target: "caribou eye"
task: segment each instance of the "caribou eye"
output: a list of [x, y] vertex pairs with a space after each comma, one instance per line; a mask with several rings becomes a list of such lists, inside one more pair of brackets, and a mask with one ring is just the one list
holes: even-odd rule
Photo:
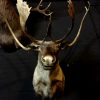
[[40, 51], [39, 48], [39, 46], [36, 47], [34, 46], [31, 48], [35, 51]]

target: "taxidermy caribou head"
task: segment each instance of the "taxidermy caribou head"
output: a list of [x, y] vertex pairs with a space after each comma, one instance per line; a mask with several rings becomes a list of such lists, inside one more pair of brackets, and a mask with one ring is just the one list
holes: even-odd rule
[[[69, 47], [74, 45], [76, 42], [80, 34], [84, 20], [89, 10], [90, 6], [90, 3], [88, 3], [89, 5], [88, 7], [85, 7], [85, 13], [81, 21], [80, 26], [78, 32], [72, 42], [70, 43], [67, 42], [66, 39], [71, 32], [73, 28], [74, 24], [75, 15], [74, 14], [74, 8], [73, 4], [71, 0], [68, 0], [68, 10], [70, 17], [71, 15], [72, 22], [71, 27], [68, 33], [64, 35], [61, 39], [57, 40], [52, 39], [51, 32], [51, 23], [52, 25], [51, 16], [52, 12], [47, 13], [49, 7], [51, 3], [45, 8], [44, 9], [40, 9], [41, 4], [43, 0], [41, 0], [36, 8], [32, 8], [28, 6], [28, 4], [24, 1], [23, 3], [23, 0], [17, 0], [17, 8], [19, 15], [17, 15], [16, 11], [11, 4], [9, 0], [1, 0], [0, 3], [0, 16], [1, 20], [0, 24], [4, 24], [2, 32], [0, 36], [0, 42], [1, 46], [6, 44], [7, 45], [11, 45], [9, 44], [15, 43], [15, 45], [20, 47], [24, 50], [30, 51], [34, 46], [35, 48], [35, 50], [38, 51], [38, 59], [37, 63], [33, 76], [33, 86], [36, 94], [41, 96], [44, 99], [51, 99], [49, 100], [56, 98], [58, 93], [62, 94], [64, 90], [65, 81], [65, 77], [61, 68], [59, 64], [59, 60], [58, 58], [59, 52], [67, 46]], [[38, 40], [34, 39], [28, 34], [27, 34], [25, 26], [27, 20], [31, 10], [34, 11], [41, 13], [46, 16], [49, 16], [49, 22], [47, 30], [47, 33], [43, 40]], [[29, 45], [25, 47], [20, 41], [20, 37], [21, 35], [25, 35], [27, 37], [32, 41]], [[51, 40], [49, 41], [45, 40], [48, 36]]]

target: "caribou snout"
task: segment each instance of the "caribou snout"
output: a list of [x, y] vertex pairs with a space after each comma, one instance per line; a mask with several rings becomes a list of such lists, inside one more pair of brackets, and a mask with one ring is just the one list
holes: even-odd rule
[[56, 57], [51, 55], [45, 55], [47, 56], [43, 56], [42, 55], [41, 60], [44, 66], [48, 68], [54, 66], [54, 65], [56, 61]]

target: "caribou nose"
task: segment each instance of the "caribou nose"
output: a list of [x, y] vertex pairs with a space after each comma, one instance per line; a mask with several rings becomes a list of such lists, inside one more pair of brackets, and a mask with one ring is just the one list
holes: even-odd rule
[[48, 55], [43, 57], [42, 58], [43, 65], [44, 64], [47, 66], [49, 66], [55, 63], [56, 59], [54, 56]]

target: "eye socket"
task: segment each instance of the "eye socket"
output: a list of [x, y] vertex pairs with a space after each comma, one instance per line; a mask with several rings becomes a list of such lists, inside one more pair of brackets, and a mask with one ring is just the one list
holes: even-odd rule
[[55, 48], [58, 50], [60, 49], [61, 44], [56, 44]]
[[66, 48], [66, 47], [65, 43], [61, 43], [57, 46], [60, 46], [58, 48], [62, 50]]
[[42, 63], [43, 62], [45, 62], [45, 60], [43, 56], [41, 58]]
[[[56, 62], [56, 57], [51, 55], [47, 55], [49, 59], [50, 56], [52, 58], [51, 62], [54, 63]], [[47, 56], [41, 56], [41, 59], [44, 63], [46, 61], [45, 57]]]
[[56, 57], [54, 55], [53, 58], [52, 63], [55, 63], [56, 61]]
[[38, 47], [33, 47], [33, 50], [36, 51], [40, 51], [40, 46], [36, 46]]

